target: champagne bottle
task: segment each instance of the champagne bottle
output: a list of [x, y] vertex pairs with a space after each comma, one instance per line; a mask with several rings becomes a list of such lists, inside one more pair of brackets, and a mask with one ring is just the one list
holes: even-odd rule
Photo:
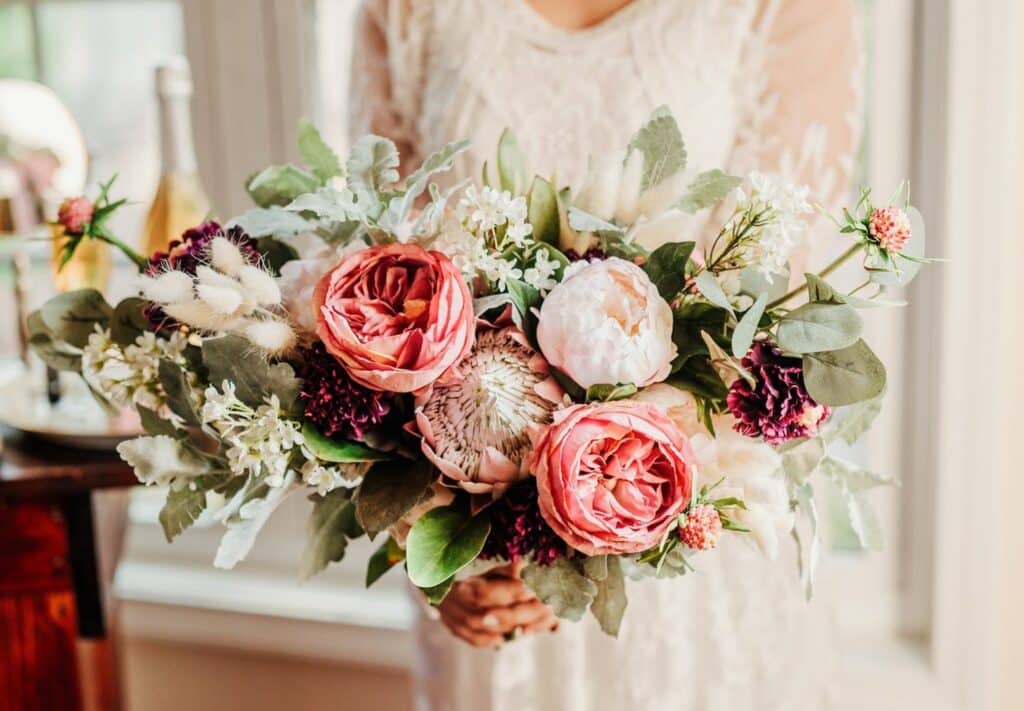
[[159, 107], [162, 160], [161, 175], [156, 195], [148, 213], [141, 242], [146, 257], [158, 251], [166, 251], [170, 242], [179, 238], [184, 231], [200, 223], [209, 212], [209, 202], [204, 192], [199, 178], [191, 126], [190, 103], [193, 89], [189, 67], [185, 57], [174, 57], [156, 68], [156, 84]]

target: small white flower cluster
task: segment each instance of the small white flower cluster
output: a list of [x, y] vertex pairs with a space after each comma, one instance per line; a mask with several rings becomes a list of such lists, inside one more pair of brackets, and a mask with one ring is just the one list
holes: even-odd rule
[[228, 464], [234, 475], [259, 477], [264, 475], [267, 485], [277, 488], [288, 482], [287, 473], [297, 465], [303, 481], [323, 495], [339, 486], [352, 487], [360, 483], [336, 467], [324, 464], [308, 450], [299, 422], [283, 417], [279, 399], [274, 394], [262, 405], [255, 409], [238, 399], [233, 382], [224, 381], [220, 390], [210, 385], [204, 392], [205, 401], [201, 409], [201, 419], [225, 445]]
[[158, 371], [160, 359], [166, 359], [183, 366], [185, 362], [182, 355], [187, 343], [184, 336], [174, 331], [167, 339], [147, 331], [135, 339], [135, 343], [125, 346], [113, 341], [109, 330], [97, 326], [95, 332], [90, 335], [82, 353], [82, 373], [88, 385], [117, 405], [123, 407], [133, 403], [157, 411], [164, 405], [164, 394], [160, 384]]
[[532, 230], [532, 225], [527, 222], [527, 206], [525, 198], [521, 196], [513, 197], [509, 191], [502, 191], [489, 187], [485, 187], [478, 191], [473, 185], [467, 187], [458, 205], [457, 213], [461, 221], [475, 232], [489, 232], [500, 226], [506, 226], [504, 237], [517, 247], [527, 246]]
[[758, 234], [754, 257], [758, 271], [769, 277], [785, 272], [791, 251], [799, 242], [806, 228], [806, 223], [801, 216], [811, 213], [812, 209], [808, 201], [809, 188], [754, 172], [749, 176], [750, 190], [737, 189], [737, 204], [742, 209], [769, 209], [769, 221]]
[[198, 266], [194, 277], [184, 272], [169, 270], [158, 275], [142, 277], [141, 289], [144, 296], [161, 307], [167, 315], [186, 325], [205, 331], [220, 333], [236, 333], [244, 336], [258, 346], [272, 353], [280, 353], [292, 347], [297, 339], [289, 323], [277, 315], [282, 299], [281, 291], [272, 275], [259, 266], [249, 262], [235, 243], [222, 236], [211, 241], [208, 264]]
[[[545, 294], [558, 283], [555, 278], [559, 265], [544, 248], [538, 246], [532, 238], [532, 226], [527, 220], [528, 211], [525, 198], [521, 196], [513, 197], [510, 192], [487, 187], [478, 191], [475, 186], [468, 186], [454, 214], [446, 218], [432, 247], [446, 254], [461, 271], [469, 283], [481, 277], [500, 291], [507, 291], [509, 280], [521, 280]], [[504, 256], [511, 249], [519, 250], [517, 259]], [[503, 226], [505, 231], [499, 234], [496, 229]]]

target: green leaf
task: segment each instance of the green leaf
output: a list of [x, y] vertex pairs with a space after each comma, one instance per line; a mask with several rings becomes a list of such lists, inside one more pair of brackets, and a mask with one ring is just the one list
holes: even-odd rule
[[428, 588], [420, 588], [429, 604], [436, 607], [441, 604], [447, 595], [454, 583], [456, 577], [452, 576], [439, 584]]
[[332, 463], [348, 463], [378, 461], [392, 459], [392, 455], [378, 451], [358, 442], [327, 437], [312, 422], [304, 421], [302, 427], [302, 433], [308, 448], [318, 459]]
[[324, 140], [315, 125], [307, 119], [303, 118], [299, 122], [297, 136], [298, 151], [304, 162], [311, 168], [314, 175], [322, 184], [327, 182], [332, 178], [341, 176], [343, 172], [339, 157]]
[[654, 250], [645, 263], [643, 268], [664, 299], [670, 302], [683, 290], [686, 280], [687, 265], [695, 246], [695, 242], [685, 242], [667, 243]]
[[146, 332], [151, 330], [150, 324], [143, 311], [147, 304], [143, 299], [132, 297], [123, 300], [117, 304], [113, 311], [109, 326], [112, 340], [123, 346], [134, 344], [137, 338]]
[[375, 551], [368, 560], [365, 584], [367, 588], [371, 586], [392, 568], [405, 560], [405, 552], [390, 535]]
[[285, 206], [294, 200], [298, 195], [315, 191], [320, 185], [320, 181], [313, 175], [305, 171], [290, 165], [270, 166], [250, 178], [246, 185], [246, 189], [252, 199], [259, 207], [266, 208], [273, 206]]
[[636, 385], [631, 383], [620, 384], [596, 384], [588, 388], [586, 392], [586, 402], [607, 402], [627, 398], [637, 393], [638, 389]]
[[307, 525], [308, 536], [301, 563], [300, 574], [301, 579], [305, 580], [320, 572], [333, 562], [339, 562], [344, 556], [350, 536], [354, 531], [356, 523], [354, 506], [351, 500], [351, 491], [346, 489], [335, 489], [322, 496], [311, 496], [315, 503]]
[[347, 162], [349, 186], [361, 187], [376, 193], [386, 185], [396, 183], [399, 179], [398, 167], [400, 160], [397, 148], [391, 140], [373, 135], [360, 137], [352, 146]]
[[[590, 579], [596, 583], [597, 591], [589, 608], [605, 633], [617, 638], [627, 604], [625, 582], [620, 559], [616, 556], [602, 556], [589, 559], [584, 563], [584, 571]], [[598, 566], [592, 562], [603, 558], [604, 563]]]
[[270, 364], [262, 353], [243, 337], [231, 334], [203, 340], [202, 357], [209, 374], [208, 381], [220, 390], [224, 381], [234, 382], [237, 397], [251, 407], [256, 408], [265, 403], [268, 397], [275, 394], [279, 399], [282, 409], [286, 412], [292, 411], [298, 399], [301, 383], [288, 363]]
[[665, 179], [685, 169], [687, 158], [685, 146], [677, 124], [668, 107], [662, 106], [654, 111], [648, 121], [635, 135], [629, 145], [629, 150], [639, 150], [644, 158], [644, 167], [642, 190], [645, 191], [658, 185]]
[[842, 350], [806, 354], [803, 357], [804, 382], [810, 395], [818, 403], [835, 407], [853, 404], [878, 397], [885, 390], [886, 378], [885, 367], [862, 339]]
[[625, 229], [575, 207], [571, 207], [568, 212], [568, 220], [571, 227], [580, 232], [593, 232], [604, 237], [623, 238], [626, 233]]
[[532, 563], [526, 566], [521, 573], [522, 582], [543, 602], [550, 607], [557, 616], [578, 622], [593, 602], [598, 592], [597, 584], [584, 575], [576, 563], [565, 558], [560, 558], [545, 567]]
[[732, 352], [735, 358], [743, 358], [750, 349], [768, 302], [769, 294], [766, 290], [759, 296], [739, 321], [732, 335]]
[[716, 277], [712, 272], [705, 270], [699, 273], [695, 279], [695, 285], [701, 293], [708, 301], [732, 314], [733, 308]]
[[77, 348], [82, 348], [87, 344], [89, 336], [94, 333], [97, 325], [104, 328], [108, 326], [113, 314], [113, 310], [100, 293], [93, 289], [83, 289], [58, 294], [46, 302], [39, 311], [40, 317], [48, 332], [54, 340], [62, 341]]
[[554, 187], [549, 181], [537, 175], [533, 181], [530, 191], [527, 197], [528, 205], [528, 219], [533, 228], [532, 236], [537, 241], [557, 247], [560, 241], [560, 223], [558, 197]]
[[693, 215], [703, 209], [711, 207], [719, 202], [742, 183], [742, 178], [726, 174], [716, 169], [699, 174], [687, 188], [687, 192], [676, 207]]
[[233, 219], [228, 223], [228, 227], [240, 226], [249, 236], [256, 238], [269, 236], [280, 237], [287, 237], [314, 230], [314, 225], [298, 215], [280, 206], [272, 206], [267, 208], [254, 208]]
[[826, 430], [825, 435], [829, 442], [839, 439], [844, 440], [847, 444], [852, 445], [869, 429], [872, 423], [882, 409], [882, 398], [877, 398], [852, 405], [841, 409], [833, 415]]
[[526, 187], [527, 177], [526, 159], [511, 129], [505, 128], [501, 134], [498, 145], [497, 160], [497, 166], [500, 189], [509, 191], [514, 195], [520, 194]]
[[388, 528], [399, 520], [430, 493], [431, 485], [437, 478], [438, 474], [431, 463], [423, 458], [411, 461], [403, 460], [376, 463], [366, 474], [355, 498], [357, 519], [362, 527], [372, 536]]
[[490, 519], [486, 512], [474, 517], [465, 508], [456, 506], [434, 508], [416, 521], [409, 532], [406, 548], [408, 575], [413, 584], [421, 588], [429, 588], [439, 585], [477, 558], [490, 531]]
[[158, 378], [164, 391], [166, 403], [171, 411], [182, 419], [187, 425], [196, 427], [201, 426], [202, 422], [191, 397], [191, 389], [185, 372], [182, 367], [172, 361], [165, 359], [160, 359], [158, 366]]
[[777, 343], [783, 350], [793, 353], [814, 353], [839, 350], [853, 345], [859, 340], [863, 329], [863, 323], [859, 314], [851, 307], [845, 304], [832, 304], [808, 303], [790, 312], [781, 318], [777, 330]]
[[172, 437], [176, 437], [180, 434], [171, 422], [161, 417], [154, 411], [141, 405], [135, 405], [138, 412], [143, 430], [149, 435], [153, 436], [160, 435], [164, 435]]

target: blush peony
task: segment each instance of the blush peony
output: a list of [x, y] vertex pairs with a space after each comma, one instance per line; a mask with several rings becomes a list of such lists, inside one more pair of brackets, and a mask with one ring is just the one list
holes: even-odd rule
[[355, 381], [374, 389], [393, 392], [411, 392], [420, 391], [443, 376], [470, 351], [474, 340], [475, 321], [471, 296], [458, 269], [443, 254], [411, 244], [391, 244], [371, 247], [348, 256], [321, 278], [314, 292], [314, 303], [318, 316], [317, 332], [327, 350], [341, 362]]
[[644, 271], [635, 265], [618, 257], [602, 261], [587, 263], [579, 262], [568, 269], [566, 278], [549, 293], [540, 310], [537, 339], [545, 358], [584, 388], [599, 384], [633, 383], [641, 387], [663, 380], [668, 376], [676, 350], [672, 337], [673, 318], [670, 306], [662, 298]]
[[529, 465], [537, 480], [541, 513], [552, 529], [575, 549], [587, 555], [637, 553], [654, 547], [690, 501], [697, 460], [687, 439], [657, 407], [645, 403], [622, 401], [587, 405], [576, 405], [556, 413], [553, 423], [539, 433]]

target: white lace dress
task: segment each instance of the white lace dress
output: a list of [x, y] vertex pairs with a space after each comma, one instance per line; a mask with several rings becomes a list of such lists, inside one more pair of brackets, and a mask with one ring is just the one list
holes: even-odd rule
[[[576, 32], [555, 28], [523, 0], [366, 0], [357, 28], [352, 89], [352, 134], [373, 132], [393, 138], [412, 159], [461, 136], [475, 141], [447, 180], [479, 175], [483, 162], [492, 158], [501, 129], [512, 126], [536, 173], [556, 176], [560, 184], [579, 185], [590, 152], [621, 149], [654, 108], [667, 103], [678, 120], [688, 148], [690, 172], [720, 167], [740, 175], [757, 168], [811, 184], [821, 202], [832, 201], [848, 182], [858, 125], [859, 70], [851, 0], [636, 0], [597, 26]], [[787, 548], [778, 561], [768, 561], [738, 540], [727, 540], [719, 550], [695, 560], [699, 572], [672, 580], [629, 583], [630, 603], [619, 639], [608, 638], [588, 619], [579, 624], [563, 623], [558, 632], [518, 640], [497, 651], [471, 649], [426, 618], [420, 628], [421, 651], [417, 674], [417, 708], [439, 711], [644, 711], [648, 709], [756, 711], [820, 711], [831, 706], [832, 659], [824, 601], [806, 604], [798, 584], [793, 552]], [[687, 240], [708, 227], [708, 215], [695, 217]]]

